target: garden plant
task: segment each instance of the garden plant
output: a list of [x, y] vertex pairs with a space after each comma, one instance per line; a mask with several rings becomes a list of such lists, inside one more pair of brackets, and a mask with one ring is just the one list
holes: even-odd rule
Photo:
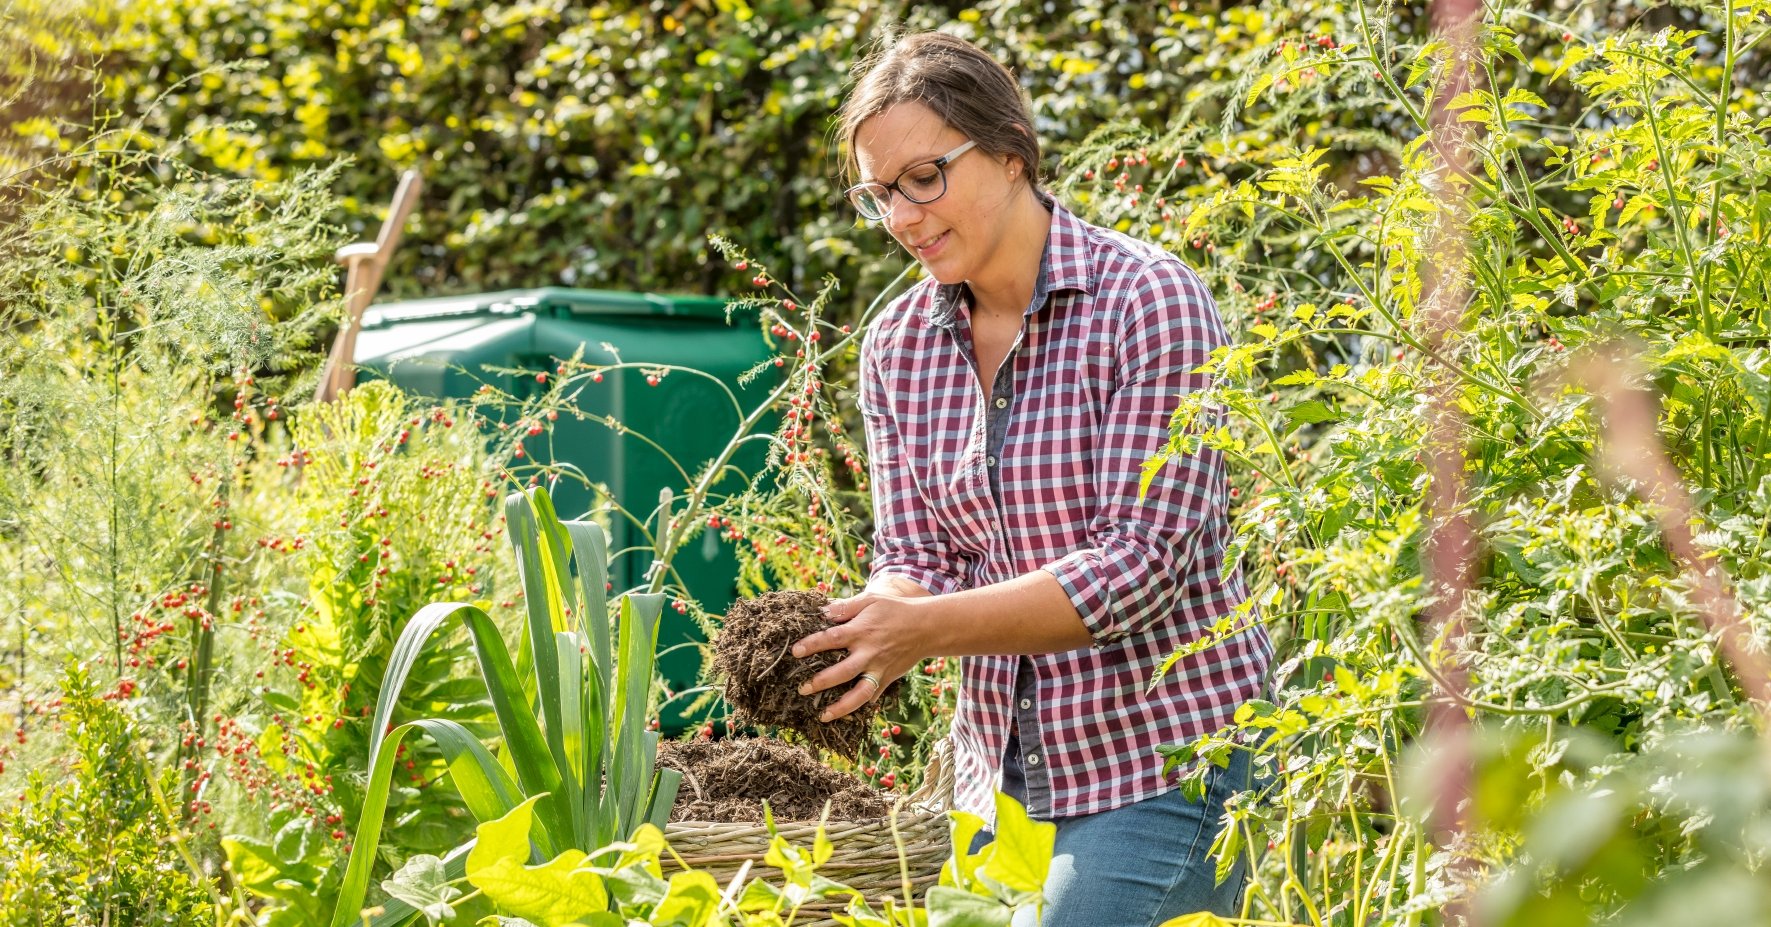
[[[368, 792], [341, 898], [331, 920], [334, 925], [355, 924], [374, 861], [396, 757], [405, 736], [420, 731], [440, 746], [449, 764], [449, 772], [474, 816], [484, 824], [522, 807], [525, 821], [533, 817], [536, 851], [551, 859], [570, 847], [586, 853], [629, 837], [641, 822], [662, 825], [674, 800], [680, 773], [654, 769], [659, 734], [647, 728], [662, 595], [620, 595], [613, 621], [606, 588], [607, 538], [594, 523], [561, 522], [543, 488], [509, 496], [505, 519], [523, 583], [526, 619], [517, 663], [512, 661], [499, 627], [481, 606], [444, 601], [424, 606], [403, 629], [378, 696], [371, 731], [387, 730], [370, 753]], [[439, 627], [456, 618], [468, 628], [504, 743], [502, 759], [493, 757], [470, 730], [447, 718], [424, 718], [392, 726], [406, 677]], [[441, 868], [467, 851], [465, 844], [445, 860], [429, 857]]]

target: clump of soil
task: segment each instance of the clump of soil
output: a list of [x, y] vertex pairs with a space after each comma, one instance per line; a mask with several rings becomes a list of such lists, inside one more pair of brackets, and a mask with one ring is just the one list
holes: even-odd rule
[[891, 808], [883, 795], [854, 776], [827, 768], [802, 748], [771, 739], [735, 739], [716, 741], [666, 742], [659, 744], [657, 765], [685, 773], [669, 820], [756, 823], [763, 822], [762, 802], [766, 800], [776, 821], [815, 821], [822, 815], [826, 801], [830, 801], [830, 820], [857, 821], [883, 818]]
[[792, 645], [804, 637], [831, 626], [821, 610], [828, 600], [820, 593], [799, 591], [772, 591], [752, 599], [738, 601], [730, 607], [716, 641], [715, 665], [725, 680], [724, 697], [746, 722], [790, 728], [802, 734], [810, 744], [852, 758], [865, 746], [873, 719], [883, 704], [895, 699], [902, 684], [895, 680], [883, 693], [851, 714], [827, 723], [818, 719], [823, 710], [843, 697], [853, 685], [867, 685], [865, 681], [843, 684], [805, 697], [797, 693], [800, 685], [847, 656], [847, 650], [827, 651], [796, 660], [791, 653]]

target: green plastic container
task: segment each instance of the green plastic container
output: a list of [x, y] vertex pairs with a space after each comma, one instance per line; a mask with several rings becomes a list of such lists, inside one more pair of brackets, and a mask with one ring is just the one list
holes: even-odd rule
[[[385, 378], [411, 392], [438, 397], [468, 397], [485, 382], [523, 397], [546, 387], [509, 370], [550, 371], [581, 348], [588, 363], [677, 364], [718, 376], [749, 410], [779, 379], [767, 375], [740, 387], [738, 377], [771, 356], [757, 328], [743, 317], [728, 325], [724, 299], [546, 287], [382, 304], [366, 310], [354, 357], [364, 376]], [[711, 382], [679, 371], [652, 387], [638, 369], [613, 372], [582, 390], [578, 408], [592, 416], [610, 416], [657, 444], [692, 477], [726, 446], [740, 419], [730, 400]], [[679, 492], [688, 484], [668, 458], [639, 437], [562, 414], [546, 434], [526, 441], [525, 452], [534, 461], [572, 464], [640, 519], [652, 513], [664, 488]], [[690, 593], [711, 612], [722, 613], [736, 596], [736, 561], [714, 532], [704, 529], [677, 554], [673, 564]], [[704, 640], [693, 620], [667, 608], [660, 633], [661, 671], [673, 692], [693, 686], [700, 667], [700, 650], [690, 645]], [[641, 585], [652, 558], [648, 548], [615, 557], [610, 578], [617, 589]], [[577, 482], [562, 480], [553, 495], [561, 517], [576, 518], [593, 504], [592, 495]], [[646, 547], [643, 534], [630, 520], [612, 519], [611, 550], [616, 552]], [[667, 706], [660, 723], [674, 733], [707, 720], [705, 711], [688, 718], [686, 697]], [[745, 473], [754, 473], [763, 462], [760, 442], [735, 462]], [[720, 489], [734, 492], [742, 484], [730, 478]]]

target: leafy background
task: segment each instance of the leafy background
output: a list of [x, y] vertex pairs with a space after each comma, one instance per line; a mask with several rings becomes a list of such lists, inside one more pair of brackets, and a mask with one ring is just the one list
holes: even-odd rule
[[[1, 756], [9, 789], [26, 769], [67, 767], [65, 788], [97, 788], [93, 745], [133, 743], [174, 773], [169, 812], [125, 828], [116, 818], [82, 818], [75, 834], [48, 834], [42, 789], [0, 831], [36, 858], [137, 839], [143, 826], [189, 835], [190, 865], [257, 917], [297, 924], [335, 889], [353, 821], [350, 779], [365, 756], [375, 649], [429, 594], [420, 582], [377, 597], [373, 564], [383, 518], [417, 534], [399, 539], [403, 576], [485, 575], [498, 597], [501, 551], [415, 518], [445, 499], [469, 498], [513, 464], [472, 410], [443, 411], [465, 424], [446, 430], [423, 402], [336, 444], [291, 438], [335, 306], [325, 258], [338, 243], [373, 234], [400, 170], [417, 167], [429, 185], [387, 288], [399, 296], [551, 284], [744, 295], [782, 321], [781, 297], [818, 304], [832, 326], [861, 323], [863, 310], [905, 264], [878, 230], [858, 228], [838, 202], [829, 120], [848, 73], [884, 29], [940, 27], [974, 38], [1022, 76], [1040, 123], [1052, 189], [1091, 219], [1161, 243], [1200, 269], [1237, 343], [1215, 361], [1221, 387], [1177, 410], [1179, 427], [1207, 399], [1231, 410], [1230, 425], [1202, 436], [1236, 460], [1237, 545], [1280, 653], [1271, 699], [1249, 705], [1239, 731], [1173, 750], [1177, 763], [1238, 748], [1233, 733], [1271, 735], [1258, 748], [1263, 788], [1239, 801], [1217, 848], [1253, 861], [1249, 916], [1304, 924], [1435, 921], [1446, 901], [1475, 889], [1487, 921], [1626, 924], [1697, 906], [1757, 922], [1766, 849], [1756, 718], [1696, 616], [1684, 567], [1666, 551], [1650, 506], [1596, 465], [1606, 443], [1571, 361], [1621, 335], [1662, 397], [1659, 430], [1699, 504], [1699, 537], [1731, 579], [1756, 635], [1767, 627], [1771, 402], [1765, 2], [1496, 4], [1486, 9], [1482, 93], [1444, 103], [1459, 111], [1478, 169], [1447, 178], [1420, 142], [1442, 52], [1419, 3], [14, 3], [6, 11], [0, 158], [9, 177], [0, 388], [0, 552], [10, 657], [4, 662], [13, 737]], [[1460, 641], [1423, 637], [1422, 394], [1451, 376], [1467, 421], [1467, 502], [1481, 537], [1476, 619]], [[1469, 830], [1459, 839], [1434, 829], [1415, 748], [1433, 681], [1453, 646], [1477, 653], [1470, 666], [1479, 735]], [[1416, 316], [1436, 199], [1448, 187], [1469, 193], [1473, 301], [1443, 349], [1428, 344]], [[951, 692], [930, 665], [915, 716], [882, 733], [874, 777], [916, 778]], [[833, 518], [786, 503], [809, 484], [787, 479], [769, 504], [721, 515], [740, 533], [802, 539]], [[384, 868], [469, 832], [446, 801], [390, 829]], [[461, 470], [434, 484], [418, 455], [385, 454], [409, 410]], [[165, 853], [123, 856], [154, 888], [142, 923], [189, 902]], [[752, 582], [804, 584], [806, 563], [745, 544]], [[382, 455], [418, 472], [384, 476], [366, 516], [351, 469]], [[29, 912], [66, 881], [5, 882], [0, 905]], [[277, 461], [336, 454], [338, 475], [296, 486]], [[842, 409], [850, 370], [839, 355], [823, 374], [822, 413]], [[133, 734], [72, 719], [92, 717], [91, 691], [122, 712]], [[301, 631], [318, 613], [350, 646], [313, 647]], [[859, 526], [822, 563], [854, 565]], [[739, 256], [709, 248], [716, 231], [738, 244]]]

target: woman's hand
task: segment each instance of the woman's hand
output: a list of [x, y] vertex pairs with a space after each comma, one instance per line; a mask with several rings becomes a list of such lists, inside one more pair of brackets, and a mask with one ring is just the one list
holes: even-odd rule
[[852, 683], [852, 687], [824, 713], [822, 720], [834, 720], [857, 710], [925, 657], [1057, 653], [1090, 645], [1094, 639], [1058, 580], [1046, 570], [1035, 570], [1014, 579], [982, 587], [936, 596], [899, 575], [875, 578], [865, 592], [848, 599], [832, 600], [825, 610], [832, 626], [801, 639], [793, 648], [795, 658], [827, 650], [848, 649], [848, 657], [818, 673], [800, 692], [805, 695]]
[[846, 649], [849, 653], [842, 661], [821, 671], [799, 690], [802, 696], [854, 682], [849, 691], [823, 713], [820, 720], [828, 722], [848, 715], [875, 698], [886, 686], [905, 674], [920, 660], [931, 655], [930, 631], [940, 600], [917, 588], [921, 595], [900, 593], [910, 590], [896, 589], [892, 592], [868, 590], [848, 599], [833, 599], [824, 611], [832, 626], [803, 638], [792, 647], [796, 659], [827, 650]]

